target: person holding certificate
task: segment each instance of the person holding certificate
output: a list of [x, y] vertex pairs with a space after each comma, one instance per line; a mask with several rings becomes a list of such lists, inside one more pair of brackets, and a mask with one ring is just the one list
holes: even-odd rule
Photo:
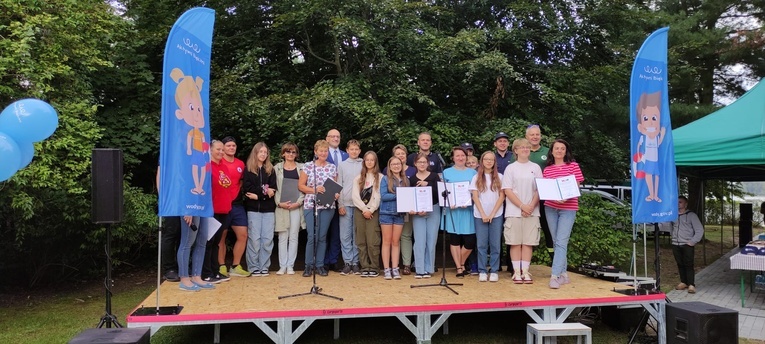
[[409, 178], [409, 182], [411, 186], [420, 187], [431, 187], [431, 196], [432, 212], [410, 212], [413, 226], [414, 243], [415, 279], [430, 278], [435, 270], [435, 249], [440, 221], [441, 210], [438, 204], [438, 193], [436, 185], [439, 180], [438, 174], [429, 171], [429, 162], [427, 154], [419, 153], [414, 160], [415, 166], [417, 170], [416, 174]]
[[379, 171], [379, 165], [376, 153], [368, 150], [364, 155], [362, 168], [359, 175], [355, 177], [351, 197], [355, 208], [353, 217], [355, 228], [355, 240], [358, 251], [358, 258], [361, 270], [361, 277], [377, 277], [379, 273], [380, 249], [381, 240], [380, 231], [379, 213], [378, 209], [380, 204], [380, 187], [382, 176]]
[[[465, 271], [464, 265], [466, 260], [476, 245], [476, 239], [473, 215], [473, 205], [467, 205], [457, 206], [451, 203], [444, 208], [446, 221], [445, 228], [449, 235], [450, 252], [457, 268], [457, 277], [461, 278], [470, 273]], [[467, 153], [461, 146], [457, 146], [452, 149], [452, 158], [455, 166], [445, 169], [443, 175], [445, 183], [470, 182], [477, 173], [476, 170], [466, 167]], [[459, 195], [455, 195], [455, 199], [459, 199]]]
[[294, 265], [297, 254], [299, 230], [303, 221], [300, 208], [303, 203], [304, 196], [298, 189], [299, 171], [303, 168], [303, 164], [296, 161], [299, 156], [298, 148], [294, 143], [288, 142], [281, 147], [281, 156], [283, 160], [274, 167], [277, 183], [277, 190], [274, 198], [277, 205], [275, 212], [275, 231], [278, 235], [278, 245], [279, 269], [276, 275], [294, 274]]
[[[405, 217], [405, 222], [403, 228], [400, 242], [401, 252], [401, 258], [403, 265], [401, 275], [411, 275], [411, 269], [413, 249], [413, 224], [410, 216], [408, 220]], [[407, 160], [408, 152], [406, 148], [403, 144], [398, 144], [392, 148], [393, 156], [398, 157], [403, 163], [403, 169], [407, 178], [411, 177], [418, 171], [414, 166], [407, 166]], [[383, 175], [387, 175], [387, 168], [383, 171]]]
[[[328, 271], [324, 265], [327, 242], [327, 234], [334, 212], [335, 202], [320, 203], [316, 204], [317, 194], [323, 194], [326, 190], [324, 183], [329, 179], [335, 180], [337, 176], [336, 166], [327, 161], [329, 154], [329, 143], [325, 140], [318, 140], [314, 146], [314, 152], [316, 159], [305, 164], [302, 169], [299, 177], [298, 188], [305, 196], [303, 205], [305, 222], [307, 226], [308, 240], [306, 246], [304, 277], [310, 277], [315, 269], [320, 276], [328, 276]], [[314, 222], [314, 209], [318, 210], [317, 223]], [[339, 198], [339, 194], [335, 194], [334, 199]], [[314, 249], [314, 240], [316, 240], [316, 246]]]
[[400, 240], [404, 222], [404, 213], [397, 213], [396, 190], [397, 187], [406, 187], [410, 185], [403, 169], [403, 163], [399, 158], [394, 156], [388, 160], [387, 169], [387, 175], [383, 176], [380, 188], [381, 197], [380, 214], [380, 223], [382, 235], [382, 257], [384, 269], [384, 276], [386, 280], [395, 279], [401, 279], [399, 268], [400, 248]]
[[476, 176], [474, 176], [469, 187], [474, 204], [473, 214], [477, 241], [477, 262], [487, 262], [487, 250], [491, 270], [489, 275], [485, 264], [478, 264], [479, 276], [479, 282], [489, 281], [494, 282], [498, 281], [500, 247], [502, 224], [502, 213], [501, 208], [504, 200], [504, 196], [501, 186], [502, 175], [497, 171], [495, 154], [490, 151], [482, 153]]
[[538, 245], [540, 239], [539, 200], [535, 180], [543, 175], [541, 168], [536, 163], [529, 161], [531, 145], [527, 139], [516, 139], [513, 143], [512, 148], [516, 161], [512, 163], [506, 168], [502, 181], [502, 187], [506, 197], [504, 233], [505, 242], [510, 245], [510, 254], [513, 271], [513, 282], [517, 284], [529, 284], [533, 282], [529, 269], [534, 247]]
[[[557, 201], [551, 200], [545, 201], [545, 212], [554, 244], [554, 255], [552, 267], [552, 272], [549, 287], [556, 290], [562, 285], [570, 282], [567, 272], [567, 246], [574, 223], [578, 206], [578, 196], [566, 199]], [[568, 143], [561, 139], [556, 139], [551, 147], [547, 159], [548, 163], [543, 172], [544, 178], [557, 178], [573, 175], [578, 184], [585, 180], [579, 166], [574, 160]]]

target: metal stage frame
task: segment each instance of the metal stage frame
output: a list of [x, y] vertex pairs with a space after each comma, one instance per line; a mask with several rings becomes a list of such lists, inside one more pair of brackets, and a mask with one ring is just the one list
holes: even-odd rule
[[220, 343], [220, 325], [234, 323], [253, 323], [276, 344], [294, 343], [309, 327], [314, 321], [322, 319], [334, 319], [334, 336], [337, 340], [340, 335], [340, 320], [345, 318], [396, 317], [416, 338], [418, 344], [431, 343], [432, 336], [441, 328], [448, 335], [448, 318], [453, 314], [499, 311], [525, 311], [535, 323], [563, 323], [576, 308], [587, 307], [629, 305], [639, 305], [646, 309], [656, 321], [659, 344], [666, 344], [665, 305], [666, 301], [664, 293], [626, 296], [625, 295], [588, 298], [541, 300], [528, 300], [513, 302], [490, 302], [405, 306], [389, 306], [361, 308], [357, 307], [301, 310], [269, 311], [211, 314], [145, 315], [132, 315], [127, 317], [128, 328], [150, 327], [152, 336], [163, 326], [200, 325], [209, 324], [214, 325], [213, 343]]

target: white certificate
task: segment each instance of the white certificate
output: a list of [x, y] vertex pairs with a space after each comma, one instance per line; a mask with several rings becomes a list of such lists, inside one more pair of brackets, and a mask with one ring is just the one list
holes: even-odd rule
[[[460, 182], [450, 183], [438, 182], [439, 200], [439, 205], [445, 207], [449, 206], [456, 207], [472, 206], [472, 197], [469, 188], [470, 182]], [[448, 190], [448, 205], [444, 201], [443, 192]]]
[[403, 213], [407, 213], [411, 211], [418, 212], [432, 212], [433, 208], [431, 192], [431, 186], [427, 186], [425, 187], [400, 187], [396, 188], [397, 212]]
[[203, 217], [200, 221], [200, 226], [207, 229], [207, 236], [206, 240], [208, 241], [212, 239], [218, 230], [222, 225], [222, 224], [213, 217]]
[[579, 186], [574, 175], [570, 175], [553, 179], [537, 178], [536, 180], [537, 189], [541, 200], [564, 200], [581, 196]]

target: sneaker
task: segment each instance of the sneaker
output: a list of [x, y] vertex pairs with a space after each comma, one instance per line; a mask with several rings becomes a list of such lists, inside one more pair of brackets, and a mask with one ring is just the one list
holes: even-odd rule
[[376, 270], [370, 270], [372, 271], [368, 271], [367, 277], [377, 277], [379, 276], [379, 272]]
[[304, 277], [311, 277], [313, 272], [313, 267], [311, 266], [306, 266], [304, 271], [302, 275]]
[[220, 265], [219, 267], [219, 271], [218, 273], [223, 276], [229, 277], [228, 269], [226, 265]]
[[295, 273], [294, 268], [291, 266], [287, 267], [287, 271], [286, 269], [288, 275], [294, 275]]
[[[532, 276], [528, 271], [524, 271], [521, 276], [524, 284], [532, 284], [533, 282]], [[559, 276], [559, 282], [561, 285], [560, 280], [561, 280]]]
[[353, 273], [352, 271], [351, 264], [346, 262], [340, 274], [346, 276], [344, 275], [349, 275]]
[[696, 292], [696, 289], [694, 285], [690, 285], [689, 287], [688, 285], [688, 293], [693, 294], [697, 293]]
[[169, 282], [180, 282], [180, 278], [177, 271], [173, 270], [168, 270], [164, 275], [165, 280], [166, 280]]
[[431, 275], [431, 273], [425, 273], [421, 276], [423, 276], [423, 278], [429, 278], [433, 277]]
[[353, 264], [352, 267], [352, 271], [354, 275], [361, 275], [362, 273], [359, 265], [357, 264]]
[[393, 279], [401, 279], [400, 271], [398, 267], [391, 269], [391, 272]]
[[563, 273], [559, 278], [559, 283], [562, 285], [571, 283], [569, 277], [567, 273]]
[[484, 282], [488, 281], [488, 277], [486, 273], [482, 272], [478, 274], [480, 275], [479, 276], [478, 281], [480, 282]]
[[219, 274], [216, 274], [215, 277], [216, 278], [222, 282], [226, 282], [230, 280], [230, 277]]
[[560, 285], [559, 280], [557, 276], [551, 276], [551, 278], [549, 282], [549, 288], [554, 289], [559, 289], [560, 287]]
[[259, 277], [261, 276], [261, 272], [259, 270], [257, 271], [253, 271], [250, 276], [255, 277]]
[[242, 277], [246, 277], [250, 276], [250, 272], [247, 271], [242, 268], [241, 265], [238, 265], [236, 266], [230, 270], [230, 275], [233, 276]]
[[475, 276], [479, 275], [479, 271], [477, 265], [477, 263], [473, 263], [472, 262], [471, 267], [470, 275]]
[[328, 276], [328, 270], [326, 266], [322, 266], [317, 268], [317, 273], [321, 276]]
[[489, 277], [489, 281], [492, 282], [498, 282], [499, 278], [499, 275], [496, 273], [490, 273]]
[[415, 277], [413, 278], [418, 279], [422, 279], [424, 276], [424, 274], [415, 274]]
[[677, 290], [684, 290], [688, 288], [688, 285], [684, 283], [680, 282], [682, 283], [680, 283], [674, 288]]
[[360, 274], [361, 277], [364, 278], [369, 277], [369, 273], [371, 272], [367, 271], [362, 271]]
[[270, 270], [264, 269], [260, 271], [260, 275], [264, 277], [267, 276], [269, 276], [269, 271]]
[[185, 291], [197, 292], [197, 291], [201, 290], [201, 288], [195, 284], [193, 284], [190, 286], [188, 286], [182, 283], [179, 284], [179, 289]]
[[281, 267], [276, 273], [276, 275], [283, 275], [287, 272], [287, 268], [285, 267]]
[[385, 268], [384, 271], [384, 279], [389, 280], [393, 279], [392, 278], [391, 268], [390, 270], [390, 268]]
[[[209, 276], [202, 279], [204, 281], [208, 283], [206, 284], [217, 284], [222, 282], [222, 281], [214, 276]], [[200, 285], [199, 284], [197, 285], [201, 287], [199, 288], [207, 288]]]

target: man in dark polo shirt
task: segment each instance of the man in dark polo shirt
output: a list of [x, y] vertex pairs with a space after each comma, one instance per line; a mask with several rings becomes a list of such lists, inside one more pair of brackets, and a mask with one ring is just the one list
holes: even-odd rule
[[429, 168], [430, 171], [436, 173], [442, 173], [443, 169], [444, 161], [440, 154], [431, 151], [432, 141], [431, 136], [429, 132], [421, 132], [418, 137], [418, 142], [419, 152], [411, 153], [407, 158], [407, 166], [415, 166], [415, 160], [418, 154], [422, 153], [427, 154], [429, 162], [430, 167]]

